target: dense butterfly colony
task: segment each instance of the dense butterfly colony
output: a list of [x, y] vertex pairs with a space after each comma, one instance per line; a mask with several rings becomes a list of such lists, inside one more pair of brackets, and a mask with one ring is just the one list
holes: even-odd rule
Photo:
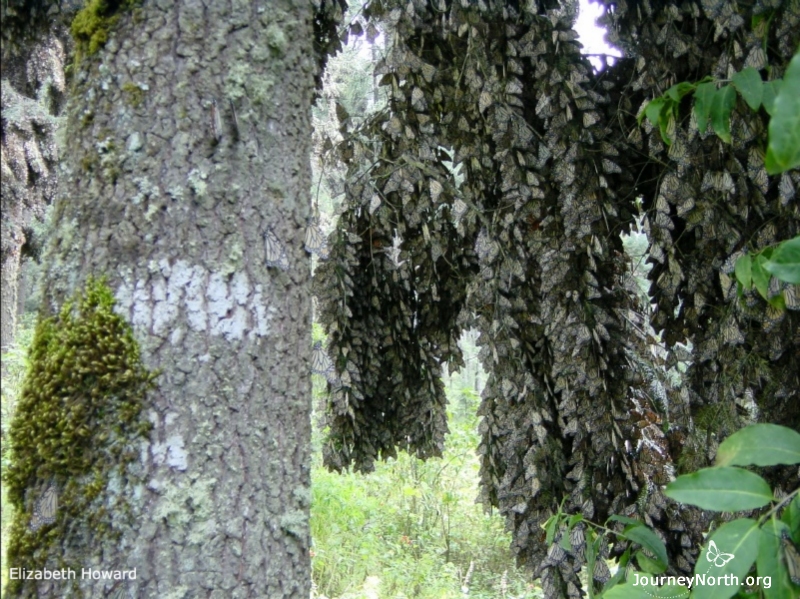
[[[581, 56], [572, 25], [578, 3], [438, 0], [374, 0], [349, 30], [374, 40], [379, 26], [387, 35], [388, 53], [375, 72], [389, 92], [389, 107], [355, 129], [340, 110], [342, 135], [339, 151], [348, 168], [345, 208], [315, 278], [321, 320], [329, 335], [325, 366], [330, 393], [325, 463], [330, 467], [367, 469], [402, 447], [422, 457], [441, 454], [446, 427], [444, 392], [439, 378], [444, 363], [456, 368], [462, 360], [455, 340], [469, 326], [480, 330], [481, 360], [490, 374], [480, 410], [483, 501], [499, 508], [513, 530], [515, 554], [541, 577], [546, 597], [579, 597], [585, 533], [580, 525], [569, 532], [573, 551], [545, 543], [541, 525], [558, 507], [600, 522], [612, 513], [641, 517], [666, 539], [674, 569], [689, 572], [707, 524], [701, 513], [667, 501], [661, 489], [677, 472], [707, 464], [710, 435], [730, 432], [707, 413], [712, 409], [735, 429], [742, 423], [736, 406], [752, 408], [754, 395], [773, 421], [798, 427], [798, 313], [769, 311], [755, 295], [736, 302], [731, 264], [741, 252], [798, 235], [797, 171], [770, 179], [763, 169], [766, 117], [739, 105], [733, 113], [733, 146], [693, 125], [688, 104], [671, 146], [635, 119], [642, 106], [678, 81], [697, 81], [709, 74], [722, 78], [761, 60], [773, 65], [769, 77], [779, 77], [800, 37], [799, 2], [758, 1], [740, 9], [725, 0], [698, 3], [614, 2], [605, 21], [626, 58], [597, 74]], [[655, 267], [651, 275], [657, 310], [653, 320], [670, 344], [691, 339], [696, 354], [650, 355], [650, 323], [644, 320], [618, 235], [630, 228], [636, 196], [643, 196]], [[658, 379], [656, 366], [692, 358], [687, 383], [678, 390]], [[601, 583], [610, 576], [600, 559], [592, 578]], [[796, 288], [785, 288], [787, 308], [797, 308]], [[769, 25], [752, 29], [761, 14]], [[463, 177], [455, 176], [453, 163], [463, 166]]]
[[[763, 109], [756, 113], [740, 100], [731, 116], [732, 145], [723, 143], [711, 130], [699, 131], [693, 114], [675, 124], [673, 144], [665, 145], [658, 130], [646, 125], [643, 129], [628, 125], [628, 143], [651, 160], [641, 175], [659, 182], [648, 189], [651, 211], [648, 218], [654, 299], [658, 306], [653, 325], [662, 330], [669, 345], [688, 338], [694, 343], [694, 365], [677, 404], [690, 408], [693, 418], [723, 438], [741, 426], [735, 415], [749, 396], [756, 395], [759, 407], [773, 421], [800, 428], [797, 392], [800, 387], [800, 320], [797, 287], [772, 280], [771, 294], [782, 294], [787, 310], [770, 307], [754, 292], [747, 292], [743, 301], [736, 300], [735, 260], [748, 250], [761, 248], [800, 234], [800, 213], [797, 192], [800, 187], [800, 173], [796, 170], [768, 178], [763, 161], [768, 120]], [[643, 100], [659, 95], [668, 86], [681, 81], [697, 81], [707, 74], [725, 81], [748, 66], [761, 70], [763, 79], [781, 78], [784, 68], [800, 43], [800, 1], [761, 0], [748, 7], [723, 0], [704, 0], [699, 3], [632, 3], [626, 11], [620, 5], [609, 20], [612, 41], [635, 49], [623, 100], [626, 111], [636, 115]]]

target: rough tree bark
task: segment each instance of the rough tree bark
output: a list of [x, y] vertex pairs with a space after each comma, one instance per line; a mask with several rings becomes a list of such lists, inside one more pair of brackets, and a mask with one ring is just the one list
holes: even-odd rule
[[[43, 219], [45, 208], [52, 200], [56, 185], [56, 164], [58, 156], [55, 140], [56, 118], [62, 106], [65, 89], [64, 68], [64, 46], [67, 36], [66, 30], [58, 20], [51, 20], [52, 26], [45, 29], [40, 37], [21, 39], [17, 45], [4, 38], [1, 60], [2, 72], [2, 112], [0, 164], [2, 168], [0, 188], [0, 204], [3, 216], [0, 237], [0, 300], [0, 345], [5, 351], [14, 340], [18, 307], [22, 302], [19, 293], [20, 268], [27, 244], [29, 250], [42, 241], [31, 239], [32, 224]], [[7, 25], [7, 16], [3, 14], [3, 27]]]
[[[95, 55], [84, 45], [68, 107], [67, 146], [54, 217], [54, 234], [46, 251], [45, 304], [52, 314], [91, 277], [105, 277], [118, 302], [117, 311], [131, 323], [146, 366], [160, 373], [145, 405], [153, 430], [140, 448], [130, 478], [106, 487], [94, 505], [111, 513], [121, 539], [78, 522], [57, 529], [70, 531], [47, 549], [46, 566], [77, 569], [77, 583], [25, 581], [22, 596], [43, 595], [51, 585], [56, 596], [189, 597], [308, 597], [310, 589], [309, 532], [310, 381], [307, 373], [310, 344], [309, 261], [303, 250], [303, 229], [308, 215], [310, 110], [318, 64], [314, 54], [314, 13], [309, 2], [146, 2], [128, 11], [96, 15], [98, 27], [110, 26], [107, 43]], [[135, 581], [81, 580], [82, 569], [137, 572]], [[113, 512], [121, 496], [130, 510], [128, 517]], [[59, 513], [69, 509], [59, 500]]]

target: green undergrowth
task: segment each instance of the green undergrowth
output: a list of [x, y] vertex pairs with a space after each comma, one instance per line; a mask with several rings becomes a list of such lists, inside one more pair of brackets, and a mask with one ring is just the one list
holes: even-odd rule
[[478, 442], [476, 407], [479, 399], [474, 389], [453, 378], [447, 381], [451, 410], [449, 415], [450, 433], [447, 438], [445, 456], [424, 462], [401, 451], [396, 459], [377, 463], [375, 472], [365, 475], [351, 472], [342, 474], [328, 472], [321, 464], [321, 456], [316, 451], [312, 475], [311, 527], [313, 543], [312, 566], [315, 598], [364, 599], [393, 598], [532, 598], [542, 596], [524, 571], [516, 569], [510, 547], [510, 533], [505, 531], [503, 518], [497, 513], [487, 514], [477, 502], [479, 462], [475, 452]]

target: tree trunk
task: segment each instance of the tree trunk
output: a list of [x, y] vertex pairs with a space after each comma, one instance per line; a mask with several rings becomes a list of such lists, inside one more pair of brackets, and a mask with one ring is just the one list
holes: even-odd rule
[[[310, 112], [317, 63], [313, 54], [312, 6], [289, 0], [265, 3], [203, 3], [185, 0], [178, 2], [148, 2], [119, 16], [105, 46], [95, 55], [84, 45], [68, 110], [68, 151], [55, 210], [55, 233], [46, 253], [45, 304], [53, 312], [91, 277], [105, 277], [117, 300], [117, 312], [131, 323], [146, 366], [160, 373], [146, 399], [147, 416], [154, 426], [131, 470], [134, 476], [101, 494], [122, 535], [118, 540], [81, 522], [48, 553], [48, 566], [76, 569], [76, 582], [24, 583], [22, 595], [65, 595], [141, 597], [309, 597], [310, 410], [310, 263], [303, 249], [303, 229], [308, 215]], [[135, 580], [85, 580], [81, 574], [87, 570], [135, 572]], [[114, 497], [124, 496], [132, 518], [115, 513]]]
[[[5, 39], [2, 54], [2, 152], [0, 158], [2, 173], [0, 188], [0, 206], [3, 217], [0, 235], [0, 288], [2, 293], [0, 308], [0, 345], [5, 352], [14, 340], [19, 302], [19, 284], [23, 246], [27, 243], [31, 247], [35, 241], [30, 238], [32, 222], [43, 220], [45, 208], [52, 200], [56, 184], [55, 167], [57, 159], [55, 140], [56, 116], [60, 111], [65, 85], [63, 68], [66, 31], [58, 21], [53, 22], [39, 37], [20, 37], [20, 43], [14, 44], [12, 35]], [[9, 23], [4, 13], [3, 25], [4, 31]]]

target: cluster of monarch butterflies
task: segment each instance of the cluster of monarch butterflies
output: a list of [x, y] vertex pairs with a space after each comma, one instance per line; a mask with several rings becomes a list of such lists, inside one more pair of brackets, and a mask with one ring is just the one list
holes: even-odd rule
[[58, 506], [58, 497], [56, 485], [51, 483], [47, 487], [40, 497], [35, 501], [33, 512], [30, 522], [29, 527], [33, 533], [43, 526], [52, 524], [56, 521], [56, 517]]
[[[627, 305], [622, 293], [614, 292], [613, 237], [625, 224], [639, 166], [616, 131], [620, 93], [630, 115], [672, 77], [674, 68], [703, 72], [728, 68], [709, 65], [709, 52], [689, 47], [698, 39], [727, 36], [742, 25], [729, 1], [718, 0], [726, 22], [717, 24], [696, 3], [615, 5], [613, 33], [637, 53], [640, 79], [622, 91], [616, 76], [591, 78], [577, 53], [568, 22], [558, 10], [533, 1], [524, 7], [492, 0], [480, 3], [442, 3], [439, 13], [428, 3], [385, 0], [368, 8], [396, 28], [396, 46], [379, 73], [383, 85], [392, 86], [390, 106], [382, 123], [367, 134], [380, 136], [383, 157], [370, 166], [371, 183], [356, 182], [365, 171], [354, 168], [347, 188], [350, 220], [339, 221], [352, 236], [369, 230], [371, 247], [388, 248], [393, 227], [403, 226], [404, 249], [421, 282], [427, 264], [414, 249], [443, 244], [433, 228], [433, 216], [447, 203], [461, 239], [452, 236], [446, 256], [450, 265], [465, 257], [482, 270], [479, 277], [463, 277], [482, 341], [481, 359], [492, 372], [480, 411], [484, 420], [481, 479], [485, 501], [498, 507], [516, 534], [514, 549], [521, 561], [538, 564], [546, 557], [527, 531], [537, 530], [551, 509], [538, 489], [558, 489], [568, 508], [588, 515], [594, 498], [606, 513], [628, 507], [683, 547], [696, 547], [704, 526], [697, 519], [679, 531], [666, 513], [666, 500], [654, 484], [641, 485], [641, 500], [632, 505], [627, 498], [632, 478], [669, 480], [672, 442], [661, 433], [655, 413], [633, 415], [641, 444], [637, 452], [642, 474], [620, 473], [618, 442], [608, 415], [636, 380], [622, 382], [607, 374], [627, 370], [618, 350], [629, 342], [616, 314]], [[651, 211], [659, 293], [667, 299], [658, 317], [671, 319], [678, 291], [691, 279], [698, 288], [717, 280], [691, 269], [689, 255], [710, 270], [722, 247], [729, 255], [742, 233], [714, 211], [730, 207], [724, 200], [735, 196], [736, 217], [765, 211], [764, 201], [751, 213], [739, 196], [749, 189], [741, 171], [704, 131], [685, 136], [675, 125], [671, 134], [680, 141], [670, 150], [655, 131], [646, 138], [638, 127], [631, 127], [632, 143], [659, 168], [669, 159], [677, 165], [659, 195], [658, 184], [647, 185], [647, 202], [658, 202]], [[423, 344], [397, 343], [407, 329], [383, 318], [401, 304], [399, 290], [404, 272], [388, 272], [358, 243], [339, 265], [322, 305], [335, 352], [385, 375], [387, 347], [410, 362]], [[358, 454], [353, 438], [384, 444], [381, 427], [366, 427], [374, 402], [364, 402], [330, 429], [347, 464]], [[577, 593], [576, 556], [556, 555], [548, 563], [546, 596]], [[453, 147], [452, 163], [465, 164], [459, 199], [429, 163], [435, 147]], [[439, 303], [434, 297], [409, 317], [415, 343], [430, 332], [416, 318]], [[596, 453], [608, 455], [609, 468], [595, 469], [584, 448], [589, 434]], [[700, 150], [718, 159], [709, 177], [694, 172]], [[687, 230], [708, 251], [679, 246], [678, 231]], [[399, 382], [393, 396], [414, 395], [414, 388], [396, 367]], [[374, 326], [362, 338], [352, 334], [355, 315]], [[320, 345], [315, 370], [326, 373], [329, 360]], [[688, 571], [691, 549], [677, 555], [678, 568]], [[445, 68], [455, 49], [464, 65], [458, 70]], [[535, 412], [535, 441], [522, 431]], [[358, 276], [369, 258], [373, 279]], [[763, 189], [763, 172], [753, 170], [753, 179]], [[361, 391], [372, 400], [374, 393], [365, 382]], [[675, 226], [675, 214], [690, 225]], [[688, 53], [692, 61], [673, 60]], [[663, 32], [649, 30], [664, 22]], [[361, 382], [375, 379], [365, 371]]]

